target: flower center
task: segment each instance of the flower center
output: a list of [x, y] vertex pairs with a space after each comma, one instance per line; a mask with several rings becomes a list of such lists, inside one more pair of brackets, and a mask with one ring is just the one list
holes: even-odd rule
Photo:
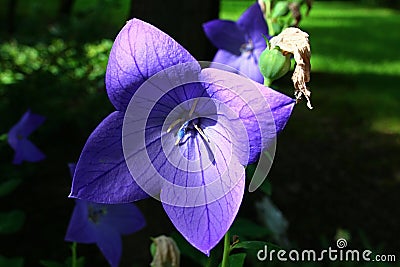
[[102, 216], [103, 216], [107, 213], [107, 209], [104, 207], [95, 207], [91, 205], [89, 205], [88, 210], [88, 214], [89, 220], [90, 220], [94, 223], [98, 223]]
[[179, 128], [176, 134], [176, 140], [175, 144], [176, 146], [182, 143], [181, 141], [182, 141], [188, 131], [195, 131], [200, 134], [201, 137], [208, 142], [210, 142], [209, 138], [207, 137], [202, 128], [200, 128], [200, 122], [199, 118], [192, 118], [192, 116], [197, 105], [199, 99], [195, 99], [193, 104], [186, 119], [183, 118], [179, 118], [172, 123], [167, 130], [167, 134], [168, 133], [176, 126], [183, 122]]
[[251, 53], [253, 51], [254, 47], [253, 43], [251, 39], [249, 39], [248, 42], [245, 43], [241, 45], [240, 50], [240, 51], [242, 54], [245, 53]]

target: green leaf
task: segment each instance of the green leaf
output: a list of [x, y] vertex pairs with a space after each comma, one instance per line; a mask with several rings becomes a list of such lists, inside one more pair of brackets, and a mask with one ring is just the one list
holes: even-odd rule
[[229, 256], [229, 266], [232, 267], [240, 267], [244, 266], [244, 262], [246, 257], [246, 254], [244, 253], [237, 253], [239, 254], [234, 254]]
[[281, 17], [281, 16], [285, 16], [289, 12], [288, 3], [287, 1], [278, 1], [273, 8], [271, 16], [274, 18]]
[[[84, 257], [80, 257], [78, 258], [77, 258], [75, 267], [84, 267], [85, 265], [85, 259]], [[63, 266], [67, 267], [71, 267], [72, 265], [72, 257], [68, 257], [65, 261]]]
[[257, 250], [264, 249], [265, 246], [269, 246], [268, 247], [279, 251], [280, 247], [274, 244], [268, 242], [262, 241], [241, 241], [243, 242], [239, 242], [232, 246], [232, 250], [235, 249]]
[[[72, 259], [73, 258], [69, 257], [62, 263], [56, 261], [48, 260], [41, 260], [40, 263], [42, 266], [47, 267], [71, 267], [72, 265]], [[85, 258], [83, 257], [79, 257], [76, 262], [76, 263], [75, 267], [84, 267], [85, 262]]]
[[235, 235], [238, 235], [240, 239], [241, 238], [245, 238], [249, 239], [258, 238], [269, 235], [271, 234], [270, 230], [266, 228], [256, 224], [248, 219], [237, 217], [230, 229], [230, 232]]
[[[228, 257], [228, 266], [231, 267], [242, 267], [244, 266], [244, 262], [246, 257], [246, 253], [236, 253], [238, 254], [233, 254]], [[218, 265], [221, 266], [221, 265], [222, 264]]]
[[0, 197], [7, 195], [16, 189], [18, 186], [22, 181], [21, 179], [11, 179], [6, 181], [5, 181], [0, 184]]
[[0, 256], [0, 266], [11, 267], [22, 267], [24, 264], [24, 259], [22, 258], [7, 258], [1, 255]]
[[[258, 162], [254, 164], [247, 165], [245, 171], [246, 175], [246, 179], [251, 181], [250, 184], [250, 188], [252, 183], [254, 183], [256, 187], [252, 190], [258, 189], [258, 188], [267, 195], [271, 195], [272, 193], [272, 188], [270, 182], [267, 181], [268, 170], [270, 170], [259, 166], [258, 167]], [[268, 151], [264, 151], [264, 156], [266, 156], [271, 163], [273, 162], [273, 158], [272, 157], [269, 153]], [[255, 170], [256, 172], [257, 166], [258, 168], [257, 173], [257, 175], [255, 175]], [[259, 61], [261, 65], [261, 55]], [[289, 68], [290, 66], [290, 59], [289, 61]], [[264, 76], [264, 79], [268, 78]], [[260, 64], [260, 68], [261, 70], [261, 66]], [[265, 50], [263, 53], [264, 54]]]
[[0, 234], [9, 234], [17, 232], [22, 227], [25, 220], [25, 215], [23, 211], [18, 210], [14, 210], [10, 212], [4, 212], [0, 213]]
[[41, 260], [40, 263], [42, 266], [47, 267], [65, 267], [65, 265], [55, 261], [45, 260]]
[[264, 181], [260, 187], [260, 190], [267, 195], [270, 196], [272, 195], [272, 187], [271, 183], [267, 180], [265, 181]]
[[0, 141], [6, 141], [8, 138], [8, 134], [6, 133], [1, 135], [0, 136]]

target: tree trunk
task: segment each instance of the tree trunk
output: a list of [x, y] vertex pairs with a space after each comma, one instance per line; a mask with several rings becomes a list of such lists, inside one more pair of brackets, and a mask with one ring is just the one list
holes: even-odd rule
[[131, 0], [129, 19], [134, 18], [139, 18], [155, 26], [168, 34], [183, 46], [198, 60], [212, 60], [216, 50], [207, 39], [202, 28], [202, 24], [210, 20], [218, 18], [219, 12], [219, 0], [176, 0], [172, 1], [158, 0]]

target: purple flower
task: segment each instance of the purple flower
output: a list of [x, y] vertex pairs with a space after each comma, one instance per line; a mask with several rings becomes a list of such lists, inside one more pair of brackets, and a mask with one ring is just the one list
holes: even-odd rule
[[31, 133], [35, 130], [45, 121], [45, 117], [37, 114], [33, 114], [29, 109], [22, 117], [18, 123], [13, 126], [10, 130], [8, 134], [8, 142], [15, 152], [13, 163], [16, 164], [21, 164], [22, 161], [37, 162], [42, 160], [46, 157], [32, 142], [27, 139]]
[[134, 18], [126, 24], [117, 37], [110, 54], [106, 75], [106, 85], [109, 98], [117, 110], [104, 119], [89, 137], [78, 161], [70, 196], [102, 203], [123, 203], [135, 201], [150, 196], [160, 199], [167, 214], [175, 226], [192, 245], [206, 254], [218, 243], [229, 228], [237, 213], [243, 197], [245, 180], [244, 166], [257, 160], [264, 149], [273, 143], [277, 133], [282, 130], [292, 111], [294, 100], [269, 88], [233, 73], [211, 68], [202, 69], [200, 65], [186, 50], [170, 37], [151, 25]]
[[213, 62], [224, 64], [232, 67], [234, 72], [244, 74], [256, 82], [263, 83], [263, 77], [259, 71], [258, 62], [260, 55], [266, 48], [266, 43], [263, 36], [268, 37], [268, 28], [259, 4], [256, 2], [246, 10], [236, 22], [224, 20], [213, 20], [203, 24], [203, 28], [207, 36], [214, 45], [219, 49], [214, 57]]
[[[139, 230], [145, 226], [145, 221], [143, 216], [137, 207], [132, 204], [117, 204], [113, 205], [99, 204], [83, 200], [76, 199], [76, 203], [68, 228], [65, 239], [67, 241], [82, 243], [96, 243], [99, 248], [111, 266], [118, 266], [120, 261], [122, 249], [122, 244], [121, 235], [131, 234]], [[75, 164], [69, 164], [71, 174], [75, 169]]]

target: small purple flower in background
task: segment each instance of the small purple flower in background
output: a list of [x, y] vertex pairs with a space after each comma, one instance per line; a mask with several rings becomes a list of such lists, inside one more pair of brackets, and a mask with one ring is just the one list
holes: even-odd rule
[[[131, 234], [140, 230], [145, 226], [145, 220], [139, 209], [131, 203], [110, 205], [100, 204], [77, 199], [76, 203], [68, 228], [65, 239], [67, 241], [82, 243], [96, 243], [99, 248], [109, 263], [113, 267], [118, 266], [120, 261], [122, 250], [122, 244], [121, 235]], [[72, 175], [75, 169], [75, 164], [68, 164]]]
[[29, 109], [22, 117], [18, 123], [13, 126], [10, 130], [8, 134], [8, 142], [15, 152], [13, 163], [16, 164], [20, 164], [24, 161], [33, 162], [37, 162], [42, 160], [46, 157], [32, 142], [27, 139], [31, 133], [35, 130], [45, 121], [45, 117], [37, 114], [33, 114]]
[[[289, 97], [239, 75], [213, 68], [202, 69], [197, 61], [173, 39], [153, 26], [136, 18], [127, 23], [118, 35], [111, 50], [106, 75], [106, 87], [109, 98], [117, 110], [104, 119], [89, 137], [83, 149], [75, 171], [70, 197], [102, 203], [127, 203], [151, 196], [160, 198], [165, 211], [177, 229], [193, 246], [206, 254], [219, 242], [232, 223], [238, 211], [244, 194], [245, 178], [244, 166], [256, 161], [261, 153], [284, 127], [289, 118], [295, 102]], [[207, 185], [214, 185], [213, 191]]]
[[[214, 57], [213, 62], [224, 64], [229, 66], [259, 83], [263, 83], [263, 77], [259, 71], [258, 62], [260, 55], [266, 48], [266, 43], [263, 36], [269, 37], [267, 25], [260, 7], [258, 3], [253, 3], [241, 16], [237, 22], [217, 19], [203, 24], [203, 28], [207, 36], [213, 44], [219, 49]], [[228, 71], [233, 71], [227, 68]]]

